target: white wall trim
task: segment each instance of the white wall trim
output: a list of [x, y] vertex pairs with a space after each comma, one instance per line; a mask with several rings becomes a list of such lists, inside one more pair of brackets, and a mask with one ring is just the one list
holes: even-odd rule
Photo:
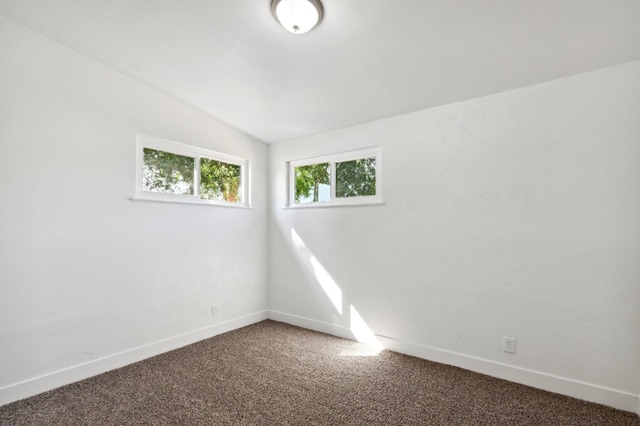
[[[383, 336], [375, 335], [385, 349], [440, 363], [454, 366], [498, 378], [544, 390], [561, 394], [627, 411], [640, 413], [640, 396], [625, 392], [549, 374], [445, 350]], [[350, 329], [345, 327], [281, 312], [269, 310], [267, 318], [296, 326], [353, 340], [354, 336]]]
[[268, 313], [268, 319], [289, 324], [310, 330], [321, 332], [335, 336], [351, 340], [355, 340], [355, 337], [349, 328], [342, 326], [323, 322], [304, 317], [284, 313], [279, 311], [269, 310]]
[[62, 386], [82, 380], [170, 351], [183, 347], [208, 338], [250, 325], [267, 319], [267, 311], [262, 311], [191, 331], [134, 348], [54, 372], [16, 383], [0, 388], [0, 406], [44, 392]]

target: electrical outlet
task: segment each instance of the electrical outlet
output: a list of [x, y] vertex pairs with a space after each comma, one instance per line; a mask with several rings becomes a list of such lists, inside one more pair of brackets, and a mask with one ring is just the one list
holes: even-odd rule
[[504, 352], [514, 354], [516, 353], [516, 340], [514, 337], [504, 336], [503, 341], [503, 348]]
[[216, 305], [212, 305], [211, 308], [212, 317], [217, 317], [218, 315], [218, 306]]

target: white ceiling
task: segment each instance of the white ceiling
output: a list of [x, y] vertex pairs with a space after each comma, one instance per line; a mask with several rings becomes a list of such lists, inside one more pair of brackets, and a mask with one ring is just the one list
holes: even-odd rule
[[278, 25], [270, 13], [270, 0], [0, 0], [0, 14], [151, 86], [180, 99], [265, 142], [280, 141], [486, 95], [617, 64], [640, 59], [640, 0], [323, 0], [325, 15], [319, 26], [305, 35], [292, 35]]

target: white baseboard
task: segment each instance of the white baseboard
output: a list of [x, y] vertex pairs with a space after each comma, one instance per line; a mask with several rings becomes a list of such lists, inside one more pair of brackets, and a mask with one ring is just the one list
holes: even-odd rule
[[230, 331], [250, 325], [267, 319], [267, 310], [223, 322], [158, 341], [142, 346], [77, 365], [71, 367], [0, 388], [0, 406], [78, 381], [140, 361]]
[[[137, 362], [217, 335], [269, 319], [353, 340], [356, 338], [349, 328], [276, 311], [263, 311], [175, 336], [115, 354], [0, 388], [0, 406]], [[640, 396], [616, 390], [500, 363], [410, 342], [406, 342], [382, 336], [376, 336], [386, 349], [424, 359], [458, 367], [518, 383], [636, 413], [640, 416]]]
[[310, 330], [321, 332], [335, 336], [351, 340], [355, 340], [355, 337], [349, 328], [318, 321], [304, 317], [283, 313], [278, 311], [268, 310], [268, 319], [289, 324], [292, 325]]
[[[454, 366], [498, 378], [544, 390], [565, 395], [631, 412], [637, 412], [640, 416], [640, 396], [625, 392], [544, 373], [458, 353], [448, 351], [415, 343], [402, 341], [387, 337], [375, 335], [384, 348], [393, 351], [440, 363]], [[272, 310], [267, 312], [269, 319], [316, 331], [354, 340], [354, 335], [349, 328]]]

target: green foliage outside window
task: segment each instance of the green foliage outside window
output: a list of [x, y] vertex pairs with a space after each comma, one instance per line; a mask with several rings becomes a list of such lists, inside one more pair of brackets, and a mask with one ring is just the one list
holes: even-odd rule
[[[196, 158], [148, 148], [143, 148], [143, 191], [194, 195], [194, 181], [195, 159]], [[200, 158], [200, 199], [232, 202], [241, 202], [240, 188], [242, 171], [241, 166], [207, 158]]]
[[295, 203], [314, 202], [318, 202], [320, 193], [320, 185], [330, 185], [331, 174], [330, 163], [320, 163], [310, 165], [295, 167]]
[[147, 191], [180, 194], [194, 194], [194, 176], [195, 158], [148, 148], [144, 148], [143, 152], [144, 156], [143, 181], [143, 190]]
[[376, 167], [375, 158], [365, 158], [349, 161], [336, 163], [336, 198], [346, 197], [371, 196], [376, 194]]
[[200, 199], [232, 202], [241, 202], [241, 197], [239, 192], [241, 180], [241, 166], [227, 163], [211, 159], [201, 158], [200, 167], [201, 180], [200, 187]]

